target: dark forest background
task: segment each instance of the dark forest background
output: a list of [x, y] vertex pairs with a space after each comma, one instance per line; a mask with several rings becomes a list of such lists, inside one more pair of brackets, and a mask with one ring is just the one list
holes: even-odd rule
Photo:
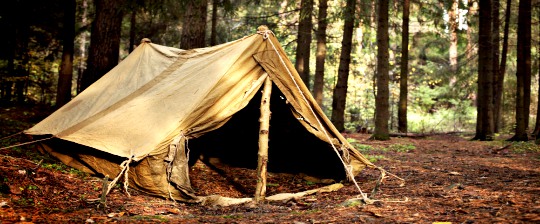
[[302, 78], [326, 113], [340, 131], [369, 131], [374, 139], [388, 139], [391, 133], [475, 132], [475, 139], [490, 140], [501, 134], [511, 134], [513, 140], [523, 141], [536, 136], [540, 130], [538, 111], [540, 25], [540, 2], [536, 0], [385, 0], [378, 1], [358, 0], [175, 0], [119, 0], [115, 1], [97, 0], [14, 0], [3, 2], [0, 12], [0, 95], [2, 107], [24, 105], [46, 105], [57, 109], [105, 74], [131, 52], [143, 38], [150, 38], [153, 43], [185, 49], [213, 46], [253, 34], [259, 25], [266, 25], [276, 34]]

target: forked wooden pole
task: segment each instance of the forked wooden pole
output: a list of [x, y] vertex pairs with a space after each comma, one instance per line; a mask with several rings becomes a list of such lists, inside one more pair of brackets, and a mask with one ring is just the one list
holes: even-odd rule
[[257, 164], [257, 182], [255, 194], [255, 202], [258, 203], [264, 200], [266, 192], [267, 171], [268, 153], [269, 129], [270, 117], [271, 113], [270, 108], [270, 100], [272, 88], [272, 82], [269, 77], [267, 77], [264, 84], [261, 101], [260, 108], [260, 113], [261, 113], [259, 121], [260, 122], [259, 137], [258, 166]]

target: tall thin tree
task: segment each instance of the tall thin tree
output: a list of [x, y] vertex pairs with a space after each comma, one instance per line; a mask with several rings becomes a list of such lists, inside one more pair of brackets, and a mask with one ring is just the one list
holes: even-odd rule
[[527, 130], [529, 122], [530, 104], [531, 69], [531, 0], [519, 0], [518, 19], [517, 50], [517, 69], [516, 73], [517, 79], [516, 104], [516, 122], [515, 135], [509, 140], [518, 141], [527, 141], [528, 137]]
[[450, 9], [448, 11], [449, 18], [448, 23], [449, 32], [450, 36], [449, 59], [450, 65], [450, 70], [453, 74], [450, 80], [450, 85], [453, 86], [456, 81], [456, 77], [455, 76], [458, 69], [458, 36], [457, 32], [458, 28], [459, 1], [460, 0], [452, 0]]
[[492, 105], [493, 97], [493, 62], [492, 43], [491, 45], [492, 37], [492, 4], [491, 0], [479, 0], [479, 39], [478, 39], [480, 55], [478, 61], [478, 96], [479, 100], [477, 100], [477, 118], [476, 133], [473, 139], [485, 141], [486, 140], [492, 140], [493, 136], [493, 103]]
[[180, 47], [182, 49], [189, 49], [205, 47], [206, 43], [206, 28], [207, 24], [206, 21], [208, 0], [188, 0], [184, 2], [186, 3], [185, 8], [183, 19], [182, 28], [182, 33]]
[[212, 0], [212, 10], [211, 25], [210, 42], [210, 46], [213, 46], [217, 44], [217, 24], [218, 18], [217, 20], [218, 14], [217, 16], [218, 10], [218, 0]]
[[502, 120], [502, 96], [504, 84], [504, 80], [506, 71], [506, 68], [508, 49], [509, 29], [511, 13], [511, 8], [512, 0], [507, 0], [505, 15], [505, 22], [503, 34], [503, 42], [501, 52], [501, 60], [499, 64], [499, 68], [498, 70], [499, 74], [497, 79], [496, 88], [501, 91], [495, 92], [494, 99], [495, 100], [494, 107], [494, 117], [495, 124], [494, 128], [495, 134], [499, 132], [503, 123]]
[[318, 22], [318, 26], [316, 35], [317, 39], [316, 58], [316, 68], [314, 80], [313, 90], [313, 94], [315, 99], [318, 104], [322, 106], [323, 99], [324, 79], [324, 72], [326, 55], [327, 51], [326, 46], [326, 33], [328, 21], [327, 20], [327, 13], [328, 5], [327, 0], [319, 0]]
[[403, 6], [402, 31], [401, 56], [402, 54], [400, 65], [400, 93], [399, 97], [398, 120], [398, 131], [404, 133], [408, 132], [407, 121], [407, 115], [408, 93], [408, 64], [409, 62], [408, 57], [409, 53], [408, 49], [409, 37], [409, 20], [410, 0], [403, 0]]
[[64, 9], [64, 26], [63, 33], [64, 31], [63, 44], [63, 50], [57, 89], [56, 102], [56, 107], [60, 107], [62, 106], [71, 100], [71, 93], [73, 73], [74, 44], [75, 38], [75, 27], [76, 5], [76, 0], [65, 0], [63, 5]]
[[352, 39], [354, 28], [354, 23], [355, 19], [354, 14], [355, 10], [356, 0], [348, 0], [344, 9], [344, 15], [345, 19], [343, 37], [341, 45], [342, 49], [341, 48], [340, 60], [338, 68], [338, 79], [335, 87], [333, 91], [332, 114], [331, 119], [333, 123], [339, 131], [345, 131], [344, 122], [344, 115], [346, 103], [346, 97], [348, 85], [348, 80], [350, 68], [351, 55], [352, 47]]
[[297, 45], [295, 67], [303, 81], [308, 87], [310, 86], [309, 81], [310, 70], [309, 67], [311, 43], [312, 37], [311, 33], [313, 24], [312, 23], [313, 0], [301, 0], [301, 5], [299, 22], [298, 29]]
[[118, 64], [119, 58], [119, 53], [121, 30], [121, 24], [124, 12], [124, 8], [126, 0], [106, 1], [108, 0], [94, 0], [95, 8], [95, 17], [92, 24], [91, 37], [87, 62], [87, 68], [84, 73], [81, 82], [81, 90], [85, 89], [101, 77]]
[[375, 106], [375, 128], [371, 139], [380, 140], [389, 140], [389, 129], [388, 125], [389, 117], [389, 43], [389, 17], [388, 19], [389, 11], [389, 0], [381, 0], [379, 1], [377, 31], [377, 67], [376, 82], [377, 90]]
[[492, 102], [493, 114], [493, 129], [494, 133], [498, 132], [498, 123], [499, 116], [498, 109], [499, 105], [497, 99], [497, 95], [502, 93], [502, 87], [504, 86], [498, 84], [503, 83], [501, 75], [499, 72], [500, 43], [500, 0], [492, 0], [492, 42], [491, 40], [493, 57], [492, 63], [493, 63], [492, 69], [493, 79], [493, 94]]

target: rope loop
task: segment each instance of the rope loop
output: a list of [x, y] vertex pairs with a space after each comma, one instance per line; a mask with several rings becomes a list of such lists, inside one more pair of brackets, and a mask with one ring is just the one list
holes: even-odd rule
[[132, 161], [135, 156], [133, 154], [129, 159], [121, 163], [120, 166], [122, 169], [116, 178], [111, 181], [108, 186], [106, 190], [106, 194], [104, 195], [107, 195], [117, 182], [124, 173], [124, 188], [129, 197], [130, 197], [130, 193], [128, 191], [128, 179], [129, 165]]
[[264, 40], [268, 39], [270, 34], [274, 35], [274, 33], [270, 30], [264, 30], [260, 31], [257, 31], [258, 34], [262, 35]]

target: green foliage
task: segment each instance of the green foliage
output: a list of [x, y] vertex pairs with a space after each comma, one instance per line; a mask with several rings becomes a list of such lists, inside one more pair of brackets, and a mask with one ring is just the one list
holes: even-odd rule
[[511, 150], [516, 153], [539, 152], [540, 152], [540, 146], [536, 145], [533, 141], [528, 141], [526, 142], [512, 142]]
[[409, 144], [396, 144], [390, 145], [387, 149], [390, 151], [401, 152], [399, 153], [408, 152], [416, 149], [416, 147], [411, 143], [407, 143]]
[[306, 185], [311, 186], [311, 185], [315, 185], [316, 183], [310, 181], [306, 181]]
[[386, 158], [382, 155], [374, 155], [373, 153], [377, 152], [378, 151], [382, 151], [379, 149], [377, 149], [372, 146], [368, 145], [360, 144], [356, 139], [348, 138], [347, 137], [347, 141], [352, 145], [361, 153], [371, 162], [373, 163]]
[[[410, 132], [428, 132], [471, 131], [475, 129], [476, 115], [475, 106], [477, 85], [478, 63], [477, 57], [478, 15], [468, 11], [461, 17], [468, 27], [458, 30], [458, 70], [453, 72], [449, 64], [449, 35], [447, 17], [451, 1], [426, 0], [411, 2], [409, 46], [401, 46], [401, 29], [402, 15], [400, 2], [395, 2], [390, 9], [390, 75], [390, 117], [389, 124], [392, 131], [397, 128], [397, 107], [400, 75], [401, 49], [405, 47], [409, 48], [409, 88], [408, 127]], [[24, 49], [16, 49], [18, 55], [15, 59], [15, 65], [28, 74], [29, 80], [26, 94], [31, 101], [53, 105], [54, 101], [62, 46], [62, 4], [55, 2], [32, 1], [24, 10], [33, 11], [23, 27], [28, 28], [28, 43], [17, 43], [17, 47], [28, 46]], [[345, 116], [345, 127], [349, 132], [360, 126], [372, 129], [375, 112], [375, 76], [377, 44], [376, 31], [376, 1], [360, 0], [358, 6], [353, 43]], [[218, 1], [217, 37], [218, 43], [228, 42], [254, 33], [258, 26], [266, 25], [275, 33], [289, 58], [294, 64], [296, 47], [297, 27], [299, 16], [299, 1], [284, 1], [278, 2], [266, 0], [232, 1]], [[125, 7], [136, 13], [135, 41], [146, 37], [158, 44], [177, 47], [181, 40], [183, 1], [166, 0], [157, 2], [147, 1], [128, 1]], [[332, 96], [342, 49], [341, 42], [343, 35], [343, 10], [345, 1], [329, 1], [328, 13], [327, 46], [322, 109], [329, 117], [332, 109]], [[511, 132], [514, 121], [515, 95], [516, 49], [511, 47], [516, 45], [517, 12], [513, 10], [510, 30], [509, 49], [503, 94], [502, 131]], [[90, 31], [88, 22], [94, 13], [93, 4], [88, 4], [87, 21], [84, 25], [79, 16], [76, 21], [77, 39], [76, 43], [75, 67], [86, 60], [79, 49], [87, 49]], [[121, 58], [125, 57], [129, 46], [130, 16], [126, 16], [122, 24], [122, 40]], [[314, 75], [316, 42], [314, 37], [311, 46], [310, 74]], [[0, 69], [7, 68], [6, 49], [2, 48], [0, 60]], [[538, 45], [533, 42], [532, 56], [535, 63], [539, 56]], [[535, 115], [537, 99], [533, 97], [531, 103], [531, 114]], [[317, 4], [314, 8], [313, 29], [317, 29]], [[537, 40], [538, 26], [533, 26], [533, 40]], [[468, 10], [469, 6], [460, 1], [460, 10]], [[78, 16], [82, 14], [82, 4], [78, 0]], [[537, 73], [539, 64], [533, 63], [533, 74]], [[210, 18], [208, 18], [207, 31], [210, 37]], [[532, 88], [532, 97], [538, 94], [536, 88]], [[74, 82], [79, 72], [74, 68]], [[537, 80], [533, 78], [532, 86], [537, 86]], [[15, 36], [5, 35], [5, 41]], [[80, 43], [84, 36], [86, 43]], [[8, 17], [4, 26], [10, 22]], [[539, 11], [534, 9], [533, 16]]]
[[382, 155], [363, 155], [372, 163], [376, 163], [377, 161], [385, 159], [385, 158], [387, 158]]

